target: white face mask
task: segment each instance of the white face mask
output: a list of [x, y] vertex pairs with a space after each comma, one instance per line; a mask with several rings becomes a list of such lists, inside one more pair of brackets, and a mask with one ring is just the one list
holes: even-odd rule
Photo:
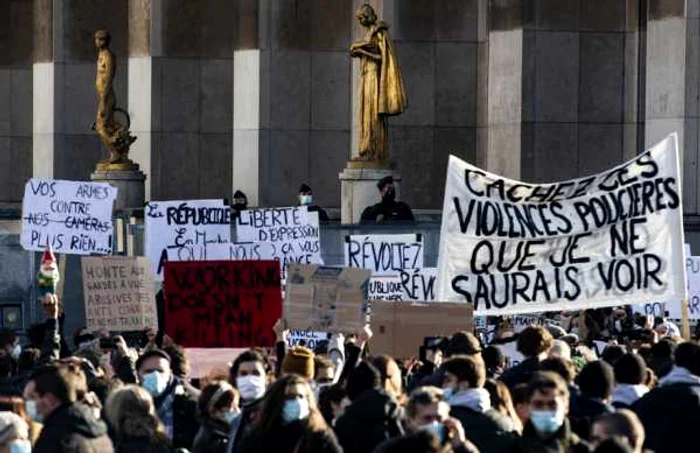
[[312, 204], [313, 199], [312, 195], [301, 195], [299, 196], [300, 204], [303, 206], [308, 206]]
[[18, 359], [21, 353], [22, 349], [20, 345], [19, 344], [15, 344], [11, 353], [11, 357], [16, 360]]
[[236, 385], [240, 393], [242, 399], [246, 401], [252, 401], [260, 398], [265, 394], [266, 388], [265, 376], [247, 375], [236, 378]]

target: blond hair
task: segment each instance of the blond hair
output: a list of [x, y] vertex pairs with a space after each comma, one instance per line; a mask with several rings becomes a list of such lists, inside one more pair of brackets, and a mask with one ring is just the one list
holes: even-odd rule
[[114, 430], [117, 438], [134, 437], [145, 437], [150, 438], [157, 433], [164, 433], [164, 428], [156, 414], [155, 406], [149, 393], [141, 387], [134, 385], [127, 385], [113, 391], [108, 397], [105, 406], [105, 417]]

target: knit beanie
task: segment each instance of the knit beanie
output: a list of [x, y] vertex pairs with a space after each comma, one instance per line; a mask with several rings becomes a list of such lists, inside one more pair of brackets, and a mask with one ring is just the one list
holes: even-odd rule
[[285, 356], [282, 363], [281, 370], [282, 374], [296, 374], [304, 378], [309, 381], [313, 380], [314, 376], [314, 354], [310, 349], [300, 346], [296, 346], [289, 350]]

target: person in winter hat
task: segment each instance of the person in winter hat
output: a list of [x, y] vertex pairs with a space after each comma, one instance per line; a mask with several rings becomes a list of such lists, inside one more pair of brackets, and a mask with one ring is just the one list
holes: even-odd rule
[[295, 346], [288, 351], [285, 356], [282, 363], [281, 370], [281, 374], [296, 374], [311, 382], [314, 377], [314, 352], [307, 348], [302, 346]]

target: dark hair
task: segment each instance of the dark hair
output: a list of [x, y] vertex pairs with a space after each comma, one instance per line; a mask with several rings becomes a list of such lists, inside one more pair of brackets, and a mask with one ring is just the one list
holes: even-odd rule
[[554, 389], [555, 392], [555, 396], [562, 396], [566, 399], [570, 398], [568, 388], [564, 380], [556, 373], [544, 371], [540, 371], [535, 373], [527, 385], [526, 396], [526, 401], [529, 402], [536, 392], [544, 393]]
[[45, 333], [46, 328], [44, 323], [35, 323], [30, 325], [26, 332], [29, 340], [30, 345], [35, 348], [40, 349], [44, 341]]
[[540, 367], [540, 371], [550, 371], [555, 373], [562, 377], [567, 384], [573, 383], [576, 372], [575, 367], [572, 361], [564, 359], [560, 357], [551, 357], [541, 362]]
[[314, 376], [317, 377], [321, 369], [333, 368], [335, 371], [335, 366], [333, 362], [329, 358], [319, 355], [314, 355]]
[[299, 193], [305, 193], [312, 192], [312, 190], [310, 186], [304, 183], [305, 184], [301, 184], [299, 188]]
[[389, 379], [393, 377], [389, 375], [389, 368], [391, 363], [394, 362], [395, 363], [394, 359], [387, 355], [368, 356], [365, 360], [372, 364], [379, 372], [380, 378], [380, 386], [384, 387]]
[[470, 388], [482, 388], [486, 380], [486, 372], [483, 359], [477, 356], [456, 356], [444, 363], [443, 368], [444, 372], [454, 374], [457, 378], [458, 382], [468, 382]]
[[82, 370], [73, 364], [65, 363], [64, 364], [47, 366], [37, 371], [34, 377], [36, 393], [41, 396], [48, 394], [55, 396], [61, 403], [68, 404], [76, 402], [80, 394], [85, 394], [87, 387], [86, 379]]
[[271, 372], [271, 365], [267, 356], [264, 351], [258, 348], [254, 348], [245, 351], [235, 359], [231, 367], [229, 375], [229, 381], [235, 386], [236, 379], [241, 364], [247, 362], [257, 362], [261, 364], [266, 375]]
[[[266, 394], [260, 414], [258, 419], [254, 426], [254, 430], [259, 430], [263, 438], [267, 435], [273, 436], [278, 435], [279, 431], [283, 425], [282, 413], [284, 404], [287, 398], [286, 391], [289, 386], [300, 385], [304, 385], [311, 393], [311, 389], [305, 379], [300, 376], [293, 374], [289, 374], [283, 376], [270, 386]], [[310, 413], [308, 418], [305, 422], [305, 432], [312, 431], [314, 432], [329, 429], [323, 417], [315, 406], [313, 395], [309, 392]]]
[[676, 348], [674, 356], [676, 365], [688, 369], [693, 374], [700, 377], [700, 345], [694, 342], [684, 342]]
[[322, 388], [319, 394], [319, 399], [318, 403], [319, 409], [325, 420], [330, 425], [334, 419], [333, 413], [332, 404], [339, 404], [347, 395], [340, 384], [336, 384], [325, 388]]
[[[377, 186], [380, 191], [387, 185], [395, 183], [392, 176], [386, 176], [378, 181]], [[364, 5], [360, 8], [362, 8], [366, 5]]]
[[628, 353], [620, 357], [614, 364], [614, 373], [616, 382], [622, 384], [628, 384], [637, 385], [642, 384], [645, 382], [647, 374], [647, 368], [643, 359], [637, 354]]
[[418, 432], [397, 438], [386, 448], [385, 453], [440, 453], [444, 451], [437, 436], [433, 433], [425, 430], [419, 430]]
[[17, 339], [17, 335], [13, 330], [6, 328], [2, 328], [0, 331], [0, 348], [4, 348], [8, 345], [14, 345]]
[[613, 368], [606, 362], [599, 360], [587, 364], [581, 371], [578, 377], [578, 383], [582, 394], [591, 397], [603, 399], [609, 398], [612, 393], [614, 387], [615, 377]]
[[18, 359], [17, 365], [19, 371], [29, 371], [35, 368], [40, 356], [40, 350], [35, 348], [28, 348], [22, 350]]
[[8, 377], [13, 374], [13, 372], [16, 368], [16, 364], [14, 360], [11, 356], [7, 355], [0, 355], [0, 377]]
[[620, 358], [625, 354], [625, 349], [618, 345], [607, 345], [601, 355], [602, 360], [606, 362], [611, 365], [614, 365], [616, 361]]
[[599, 416], [594, 420], [593, 424], [600, 423], [606, 427], [606, 431], [612, 434], [616, 437], [621, 437], [628, 441], [629, 445], [633, 451], [640, 451], [644, 442], [645, 436], [644, 428], [636, 414], [630, 410], [624, 409], [619, 409], [614, 413], [606, 413]]
[[186, 351], [183, 347], [177, 345], [173, 345], [163, 349], [170, 357], [171, 368], [173, 375], [182, 379], [187, 379], [190, 370], [188, 357]]
[[656, 343], [651, 346], [651, 354], [652, 358], [666, 358], [670, 359], [674, 357], [674, 353], [676, 349], [676, 344], [672, 341], [668, 339], [662, 339]]
[[144, 362], [152, 357], [156, 357], [164, 359], [169, 363], [171, 363], [171, 359], [169, 355], [165, 351], [158, 349], [153, 349], [145, 352], [137, 359], [135, 366], [137, 371], [139, 371]]
[[479, 354], [481, 351], [481, 346], [479, 341], [472, 332], [460, 331], [452, 335], [447, 342], [445, 353], [448, 357], [459, 355], [470, 355]]
[[380, 387], [380, 373], [374, 365], [366, 361], [361, 361], [355, 369], [350, 372], [347, 381], [346, 389], [348, 398], [352, 401], [353, 400], [362, 393], [368, 390]]
[[[197, 404], [198, 414], [204, 419], [210, 418], [211, 413], [209, 412], [213, 409], [217, 409], [230, 408], [236, 399], [237, 390], [232, 387], [228, 382], [216, 382], [208, 385], [202, 390]], [[214, 396], [217, 396], [216, 402], [211, 400]]]
[[497, 346], [493, 345], [488, 345], [482, 352], [482, 357], [484, 361], [486, 368], [489, 372], [493, 373], [497, 368], [505, 365], [505, 356], [502, 352]]
[[411, 392], [408, 403], [406, 407], [406, 414], [408, 418], [414, 418], [417, 412], [417, 406], [426, 406], [444, 401], [444, 398], [442, 390], [436, 387], [428, 386], [420, 387]]
[[511, 395], [514, 405], [523, 404], [528, 402], [528, 383], [522, 383], [515, 386], [511, 392]]
[[520, 333], [517, 340], [517, 350], [527, 358], [534, 357], [550, 349], [553, 343], [553, 338], [547, 329], [539, 326], [529, 326]]

